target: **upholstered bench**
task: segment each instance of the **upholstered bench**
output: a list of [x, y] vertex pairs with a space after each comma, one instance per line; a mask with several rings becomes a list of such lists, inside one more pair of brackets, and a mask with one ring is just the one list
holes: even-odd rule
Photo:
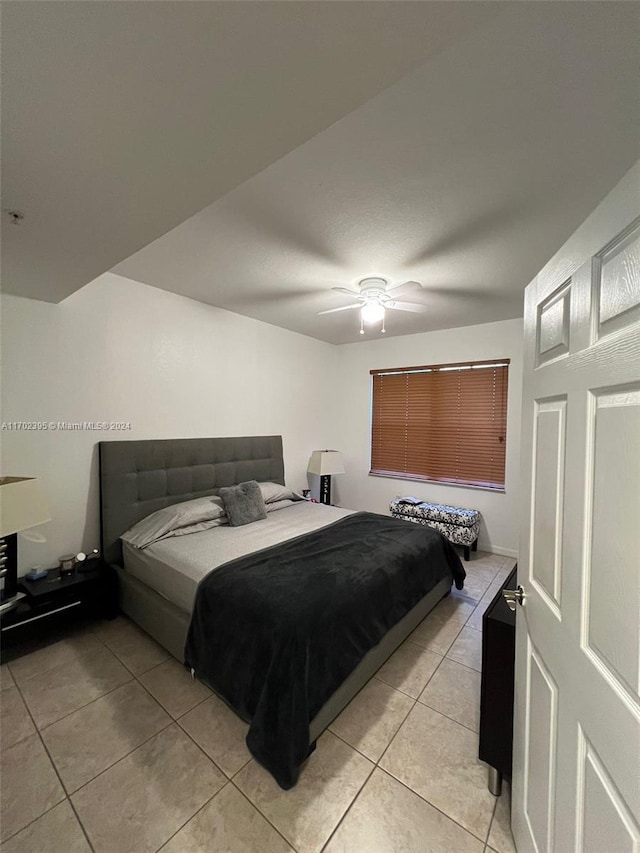
[[442, 533], [450, 542], [464, 546], [464, 558], [467, 562], [470, 558], [470, 549], [476, 551], [480, 524], [480, 513], [476, 510], [420, 501], [419, 499], [410, 497], [396, 497], [390, 503], [391, 516], [404, 520], [432, 527]]

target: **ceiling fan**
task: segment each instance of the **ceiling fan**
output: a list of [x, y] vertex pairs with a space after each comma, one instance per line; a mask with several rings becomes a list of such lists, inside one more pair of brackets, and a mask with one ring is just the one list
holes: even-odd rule
[[407, 281], [387, 289], [387, 281], [380, 277], [366, 277], [359, 282], [359, 291], [344, 287], [333, 287], [332, 290], [355, 297], [358, 301], [348, 305], [319, 312], [320, 315], [360, 308], [360, 334], [364, 334], [364, 325], [376, 323], [382, 321], [382, 333], [386, 333], [385, 324], [385, 314], [387, 309], [419, 313], [427, 310], [427, 305], [398, 299], [397, 295], [410, 288], [421, 289], [422, 285], [415, 281]]

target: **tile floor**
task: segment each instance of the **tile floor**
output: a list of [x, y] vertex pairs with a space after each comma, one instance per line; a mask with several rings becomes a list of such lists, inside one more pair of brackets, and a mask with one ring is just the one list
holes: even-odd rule
[[84, 627], [48, 647], [33, 651], [1, 667], [1, 812], [0, 837], [3, 853], [87, 853], [143, 853], [161, 850], [165, 853], [277, 853], [294, 850], [303, 853], [514, 853], [509, 824], [509, 791], [496, 800], [486, 789], [486, 768], [477, 760], [482, 614], [515, 561], [481, 552], [466, 566], [470, 578], [463, 593], [455, 592], [437, 606], [321, 737], [295, 788], [285, 793], [250, 756], [244, 742], [247, 727], [223, 703], [126, 618]]

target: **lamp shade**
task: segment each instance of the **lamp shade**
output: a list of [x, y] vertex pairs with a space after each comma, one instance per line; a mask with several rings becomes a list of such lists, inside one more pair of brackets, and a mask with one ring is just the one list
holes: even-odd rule
[[317, 450], [312, 452], [307, 471], [312, 474], [323, 476], [345, 473], [341, 452], [334, 450]]
[[51, 520], [51, 518], [41, 482], [35, 478], [13, 477], [0, 477], [0, 537], [4, 537]]

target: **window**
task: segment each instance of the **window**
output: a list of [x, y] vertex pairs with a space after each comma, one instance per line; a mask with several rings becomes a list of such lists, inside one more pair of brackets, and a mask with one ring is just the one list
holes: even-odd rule
[[371, 457], [371, 473], [498, 489], [504, 489], [508, 375], [509, 359], [497, 361], [373, 370]]

